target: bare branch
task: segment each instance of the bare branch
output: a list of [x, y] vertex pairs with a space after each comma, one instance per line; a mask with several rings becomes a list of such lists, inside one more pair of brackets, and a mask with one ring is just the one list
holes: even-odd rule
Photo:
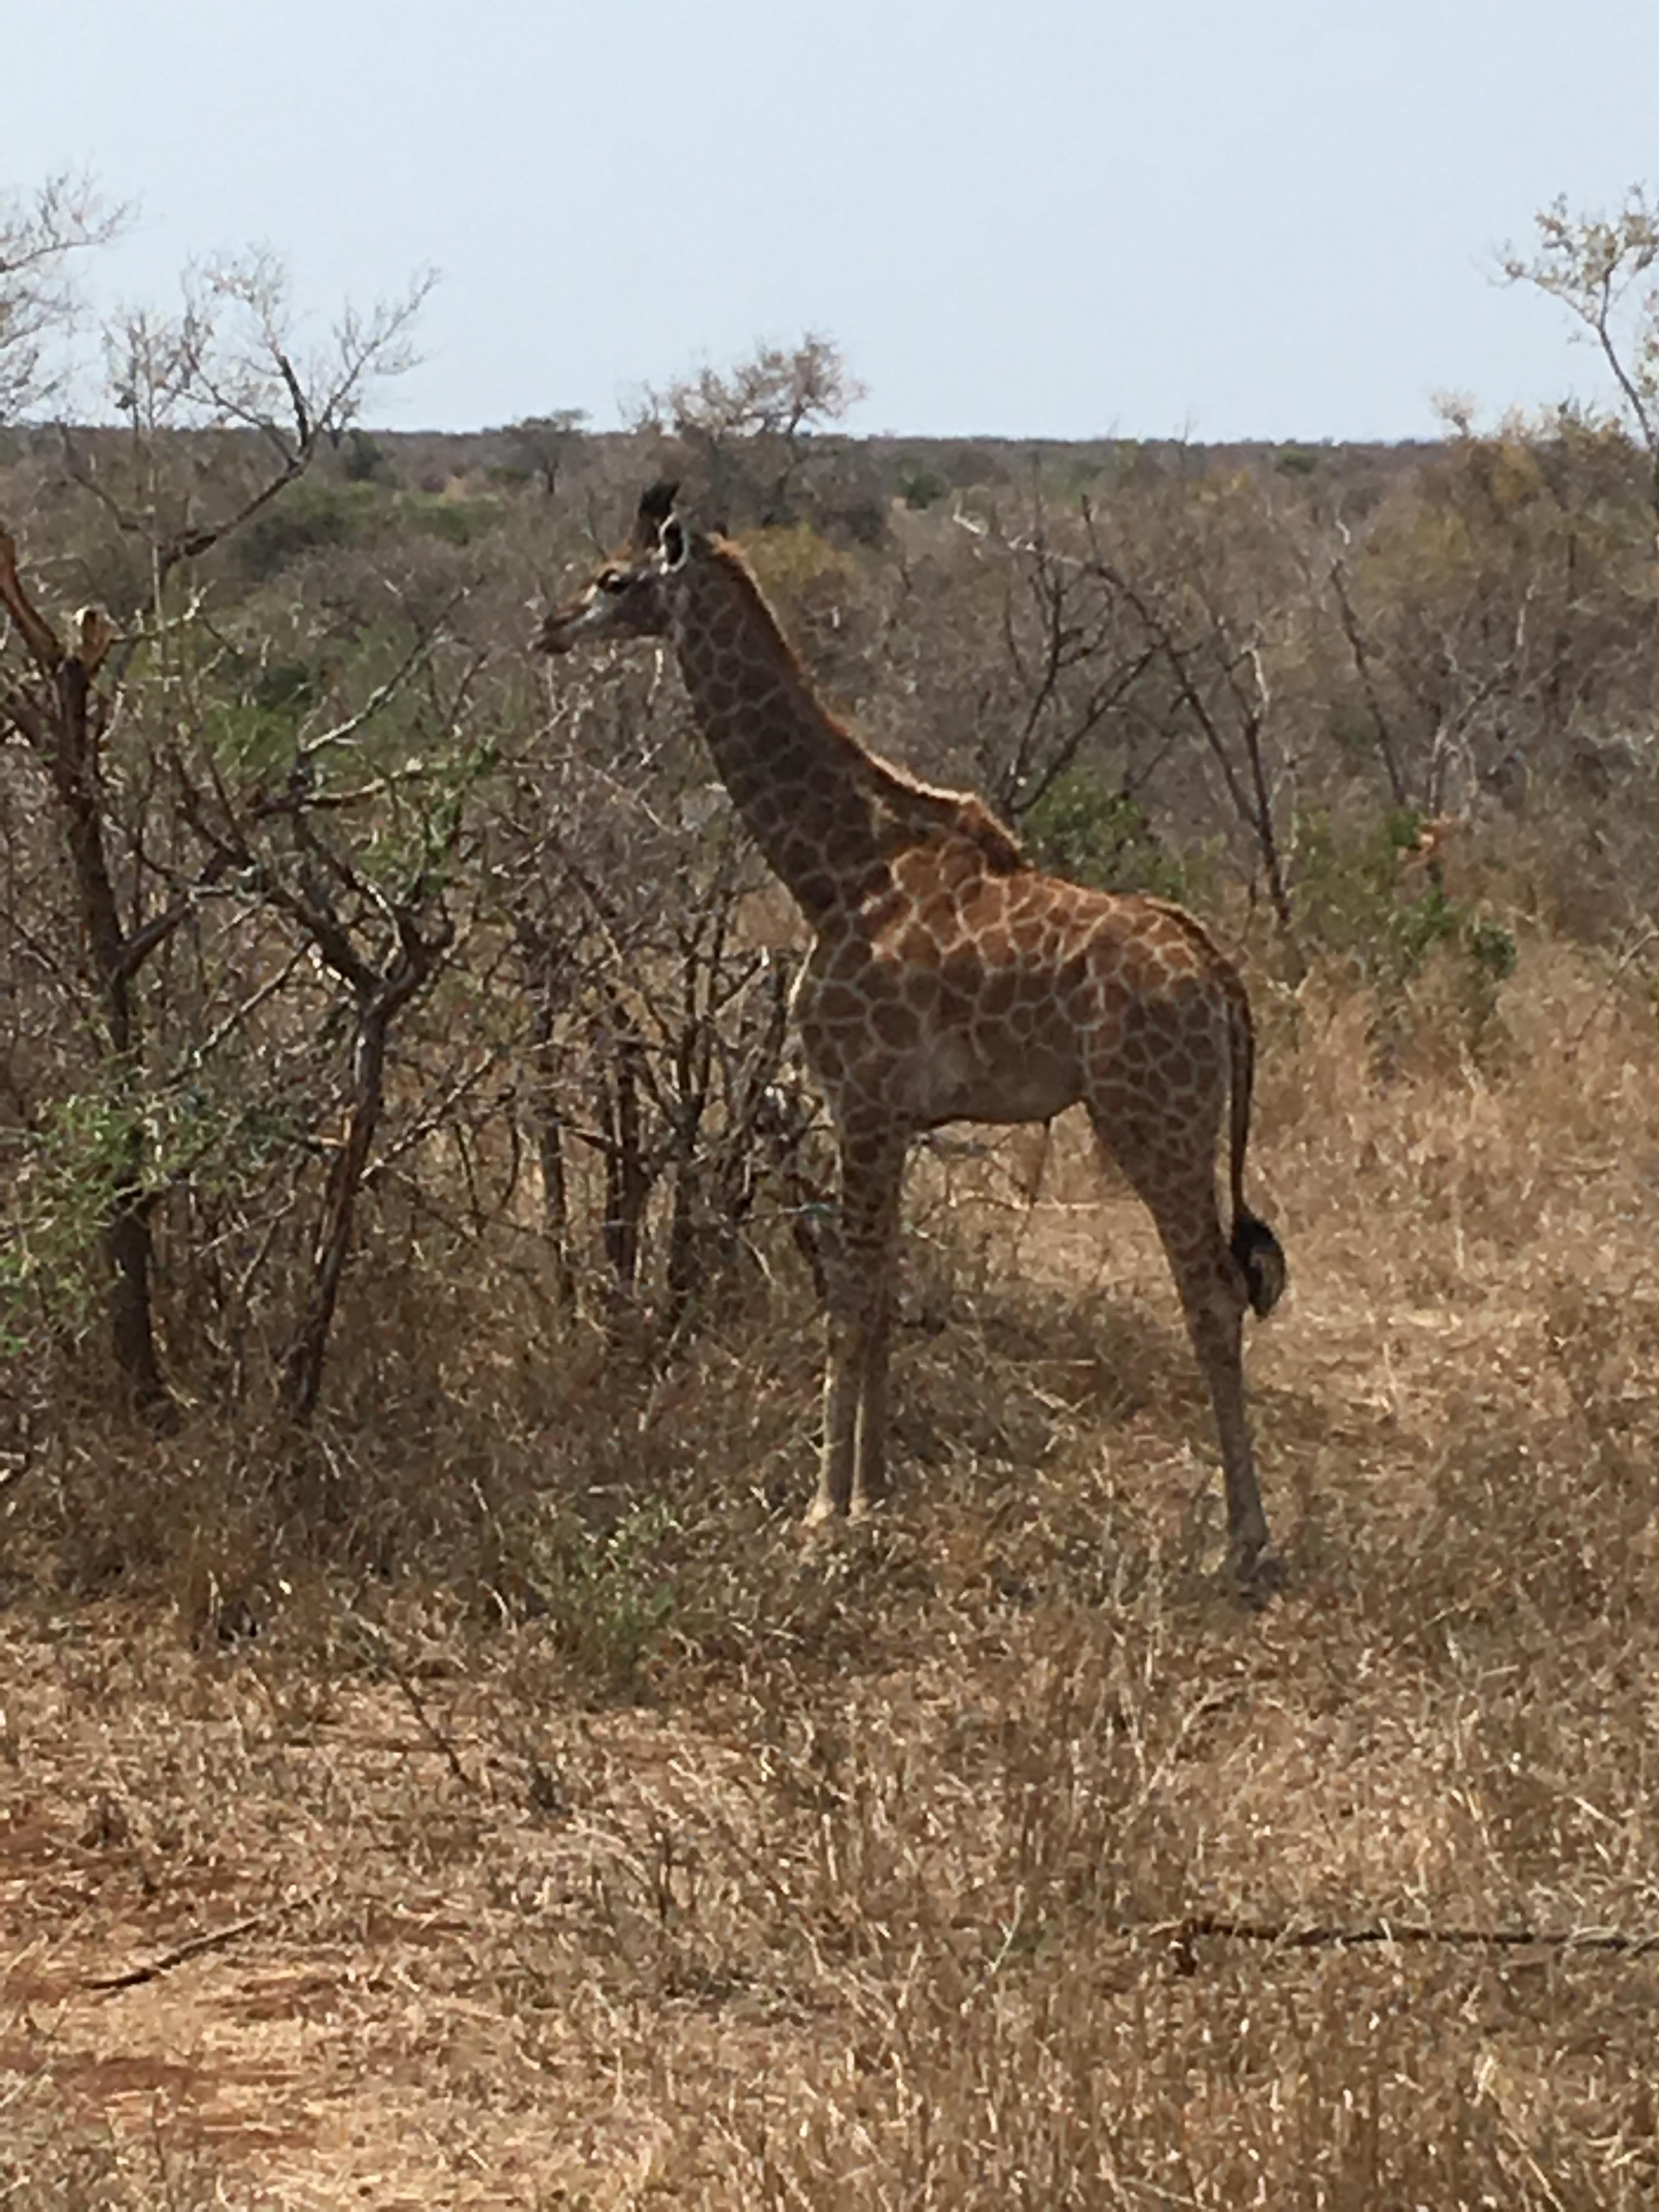
[[88, 179], [64, 173], [48, 179], [31, 198], [0, 197], [0, 423], [49, 398], [61, 380], [45, 366], [47, 341], [54, 332], [66, 333], [74, 319], [76, 301], [64, 265], [75, 255], [110, 241], [125, 224], [127, 210], [106, 204]]
[[[181, 562], [199, 558], [260, 513], [308, 467], [322, 437], [335, 437], [357, 416], [372, 386], [405, 371], [414, 361], [411, 325], [435, 278], [429, 271], [416, 276], [404, 293], [364, 313], [347, 307], [327, 346], [305, 356], [296, 343], [287, 269], [270, 251], [260, 250], [192, 270], [185, 278], [183, 305], [173, 318], [137, 314], [106, 335], [109, 380], [114, 404], [149, 443], [151, 465], [143, 502], [136, 511], [101, 486], [94, 465], [64, 433], [71, 473], [98, 496], [121, 528], [150, 538], [160, 583]], [[258, 480], [210, 517], [194, 512], [196, 492], [188, 480], [170, 497], [155, 468], [156, 441], [171, 430], [238, 429], [253, 434], [269, 462]]]
[[1507, 248], [1499, 265], [1508, 282], [1528, 283], [1560, 301], [1582, 325], [1601, 354], [1650, 461], [1650, 500], [1659, 518], [1659, 289], [1650, 286], [1632, 302], [1636, 286], [1659, 264], [1659, 213], [1639, 183], [1630, 187], [1620, 209], [1611, 216], [1572, 214], [1561, 196], [1535, 216], [1536, 243], [1530, 258]]
[[18, 570], [15, 541], [3, 525], [0, 523], [0, 603], [18, 629], [42, 676], [53, 677], [64, 658], [64, 648], [51, 625], [34, 605], [22, 585]]

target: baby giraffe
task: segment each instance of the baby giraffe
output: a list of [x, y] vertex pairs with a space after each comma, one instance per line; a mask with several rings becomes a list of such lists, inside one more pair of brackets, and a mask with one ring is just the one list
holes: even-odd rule
[[[538, 648], [558, 655], [591, 640], [668, 637], [717, 769], [769, 864], [803, 912], [813, 941], [793, 998], [802, 1045], [838, 1133], [841, 1197], [828, 1274], [828, 1357], [823, 1456], [813, 1520], [863, 1511], [884, 1488], [888, 1369], [903, 1164], [918, 1133], [957, 1119], [1000, 1124], [1048, 1120], [1079, 1101], [1156, 1221], [1213, 1407], [1224, 1475], [1231, 1566], [1248, 1582], [1268, 1540], [1246, 1419], [1242, 1364], [1243, 1308], [1265, 1316], [1283, 1291], [1286, 1267], [1278, 1239], [1243, 1199], [1254, 1058], [1250, 1007], [1240, 977], [1191, 915], [1163, 901], [1085, 889], [1039, 872], [976, 796], [929, 787], [870, 753], [823, 704], [734, 544], [700, 532], [675, 510], [676, 486], [657, 483], [641, 496], [629, 544], [539, 628]], [[1230, 1139], [1231, 1235], [1218, 1218], [1214, 1157], [1224, 1120]]]

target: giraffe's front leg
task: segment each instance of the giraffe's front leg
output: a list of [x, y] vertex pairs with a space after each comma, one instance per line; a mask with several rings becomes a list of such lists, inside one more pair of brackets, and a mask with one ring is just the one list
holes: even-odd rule
[[860, 1365], [853, 1327], [836, 1315], [832, 1288], [823, 1406], [823, 1439], [817, 1492], [807, 1518], [811, 1525], [848, 1515], [851, 1507], [857, 1440], [860, 1382]]
[[841, 1132], [841, 1201], [827, 1274], [828, 1343], [823, 1453], [817, 1494], [809, 1517], [813, 1522], [864, 1511], [881, 1493], [884, 1481], [889, 1340], [902, 1173], [908, 1138], [903, 1131], [855, 1126]]
[[855, 1517], [878, 1502], [886, 1492], [889, 1380], [897, 1255], [896, 1226], [883, 1261], [878, 1306], [866, 1334], [864, 1352], [851, 1510]]

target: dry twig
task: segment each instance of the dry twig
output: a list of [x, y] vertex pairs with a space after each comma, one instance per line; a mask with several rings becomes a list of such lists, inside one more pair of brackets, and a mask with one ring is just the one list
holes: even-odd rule
[[82, 1985], [91, 1991], [111, 1994], [145, 1984], [193, 1959], [224, 1948], [246, 1936], [258, 1932], [313, 1901], [322, 1892], [319, 1887], [229, 1924], [188, 1939], [150, 1962], [112, 1976], [89, 1978]]

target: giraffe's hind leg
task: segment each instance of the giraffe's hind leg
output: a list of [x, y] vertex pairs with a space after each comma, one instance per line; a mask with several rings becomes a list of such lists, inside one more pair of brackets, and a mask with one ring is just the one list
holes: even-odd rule
[[1212, 1128], [1187, 1130], [1109, 1115], [1091, 1104], [1091, 1115], [1102, 1146], [1119, 1164], [1153, 1216], [1181, 1299], [1193, 1349], [1210, 1395], [1223, 1466], [1231, 1564], [1241, 1579], [1250, 1579], [1269, 1540], [1257, 1480], [1245, 1403], [1243, 1367], [1243, 1319], [1249, 1296], [1244, 1275], [1223, 1233], [1216, 1201]]

